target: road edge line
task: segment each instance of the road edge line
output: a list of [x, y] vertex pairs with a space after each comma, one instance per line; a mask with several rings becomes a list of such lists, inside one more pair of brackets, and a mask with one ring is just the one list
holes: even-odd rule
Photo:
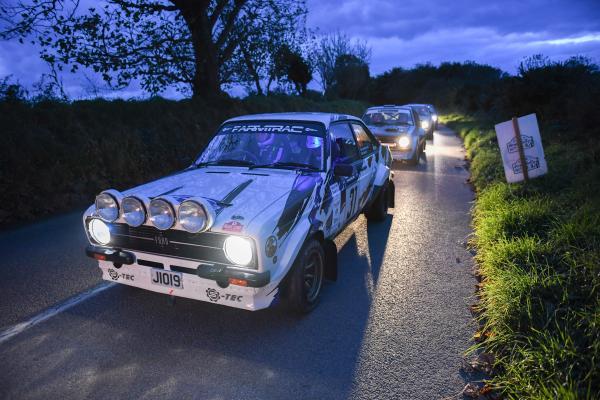
[[4, 342], [34, 326], [47, 320], [60, 313], [69, 309], [82, 302], [95, 296], [103, 291], [116, 285], [115, 283], [107, 282], [103, 282], [103, 283], [76, 295], [57, 305], [51, 307], [23, 322], [14, 325], [0, 332], [0, 344], [4, 343]]

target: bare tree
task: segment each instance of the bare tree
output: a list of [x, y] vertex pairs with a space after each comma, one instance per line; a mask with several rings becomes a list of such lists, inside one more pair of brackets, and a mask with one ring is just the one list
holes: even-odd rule
[[295, 27], [281, 10], [304, 9], [305, 0], [105, 0], [85, 10], [81, 9], [79, 0], [21, 0], [0, 7], [0, 18], [4, 26], [0, 34], [4, 38], [30, 39], [42, 47], [41, 57], [58, 68], [69, 67], [72, 72], [82, 66], [91, 68], [113, 87], [123, 88], [136, 78], [144, 90], [154, 94], [171, 85], [182, 85], [190, 87], [194, 96], [212, 95], [221, 92], [221, 85], [233, 82], [235, 78], [234, 57], [240, 48], [251, 48], [260, 37], [246, 27], [253, 25], [257, 10], [263, 15], [269, 15], [271, 24], [282, 22], [289, 27]]
[[355, 40], [350, 39], [346, 34], [339, 32], [340, 31], [320, 37], [317, 41], [313, 56], [315, 66], [321, 82], [324, 92], [328, 91], [334, 83], [335, 77], [335, 68], [338, 57], [346, 55], [353, 56], [364, 63], [368, 65], [371, 57], [371, 49], [365, 41]]

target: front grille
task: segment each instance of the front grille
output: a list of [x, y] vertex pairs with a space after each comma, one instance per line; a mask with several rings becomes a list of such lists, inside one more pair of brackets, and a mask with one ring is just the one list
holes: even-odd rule
[[[179, 230], [169, 230], [163, 231], [151, 226], [132, 227], [123, 223], [114, 223], [109, 224], [111, 235], [110, 246], [127, 250], [137, 251], [193, 260], [214, 264], [232, 265], [225, 255], [223, 248], [224, 242], [228, 235], [213, 232], [191, 233]], [[246, 268], [256, 269], [256, 251], [254, 250], [253, 260]]]

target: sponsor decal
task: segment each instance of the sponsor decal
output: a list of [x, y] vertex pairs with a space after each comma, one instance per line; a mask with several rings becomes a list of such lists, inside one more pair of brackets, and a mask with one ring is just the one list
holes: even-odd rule
[[211, 302], [217, 302], [222, 299], [226, 301], [235, 302], [241, 302], [244, 296], [240, 295], [233, 295], [228, 293], [222, 294], [218, 291], [217, 290], [212, 288], [208, 288], [206, 291], [207, 296]]
[[206, 291], [206, 294], [210, 301], [214, 302], [218, 302], [220, 299], [220, 293], [216, 290], [212, 288], [208, 288]]
[[319, 130], [308, 127], [300, 125], [278, 124], [250, 124], [246, 125], [239, 125], [227, 126], [223, 128], [223, 132], [242, 133], [251, 132], [285, 133], [296, 133], [300, 134], [308, 132], [317, 132]]
[[241, 232], [243, 228], [243, 224], [239, 222], [235, 221], [229, 221], [224, 224], [222, 228], [224, 231], [237, 232]]
[[120, 273], [115, 270], [111, 268], [108, 268], [108, 273], [111, 279], [115, 281], [119, 280], [120, 277], [122, 280], [135, 281], [135, 276], [130, 274]]
[[233, 220], [244, 220], [244, 217], [240, 215], [234, 215], [230, 218]]
[[161, 247], [164, 247], [169, 245], [169, 240], [168, 238], [161, 235], [158, 235], [154, 237], [154, 240], [157, 245]]

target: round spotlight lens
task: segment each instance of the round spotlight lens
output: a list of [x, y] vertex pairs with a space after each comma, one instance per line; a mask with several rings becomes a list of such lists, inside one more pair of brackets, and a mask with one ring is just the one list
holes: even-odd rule
[[103, 245], [105, 245], [109, 243], [111, 239], [110, 231], [108, 225], [104, 221], [95, 218], [90, 221], [89, 226], [89, 231], [92, 238], [97, 242]]
[[430, 126], [428, 121], [425, 120], [421, 122], [423, 123], [421, 124], [423, 129], [428, 129], [429, 127]]
[[119, 209], [117, 201], [114, 197], [109, 194], [105, 193], [101, 193], [96, 197], [95, 204], [96, 210], [99, 217], [103, 220], [107, 222], [111, 222], [115, 221], [118, 217], [119, 213]]
[[160, 230], [166, 230], [172, 227], [175, 221], [175, 215], [172, 207], [166, 200], [160, 199], [153, 199], [150, 203], [149, 213], [151, 222], [154, 226]]
[[402, 148], [406, 148], [410, 147], [410, 140], [408, 136], [401, 136], [398, 141], [399, 148], [400, 147]]
[[206, 228], [208, 220], [207, 213], [203, 206], [193, 201], [188, 200], [180, 204], [179, 211], [179, 222], [184, 229], [189, 232], [194, 233], [200, 232]]
[[137, 227], [141, 225], [145, 222], [146, 218], [146, 214], [144, 206], [142, 202], [138, 199], [134, 197], [127, 197], [122, 200], [121, 205], [124, 219], [129, 225], [133, 227]]
[[227, 257], [232, 263], [236, 265], [240, 265], [244, 266], [249, 264], [252, 260], [252, 245], [249, 239], [237, 236], [229, 236], [224, 243], [224, 250]]

